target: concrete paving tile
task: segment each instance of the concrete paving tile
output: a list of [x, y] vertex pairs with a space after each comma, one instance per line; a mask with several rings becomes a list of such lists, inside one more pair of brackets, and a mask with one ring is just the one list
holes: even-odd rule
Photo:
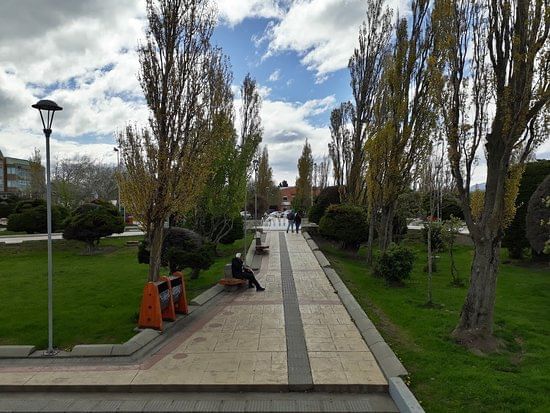
[[210, 371], [205, 371], [202, 376], [200, 380], [200, 384], [235, 384], [237, 377], [237, 371], [230, 372]]

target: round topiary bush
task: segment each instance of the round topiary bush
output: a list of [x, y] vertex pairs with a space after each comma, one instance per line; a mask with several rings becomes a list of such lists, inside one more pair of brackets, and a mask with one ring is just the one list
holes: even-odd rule
[[339, 191], [337, 186], [333, 186], [323, 189], [321, 192], [315, 199], [315, 201], [309, 211], [308, 218], [310, 222], [316, 222], [318, 225], [320, 221], [329, 205], [336, 204], [340, 204], [340, 196]]
[[[199, 234], [186, 228], [173, 227], [165, 230], [161, 256], [161, 262], [163, 266], [168, 266], [171, 272], [183, 270], [185, 268], [192, 268], [191, 278], [198, 278], [200, 270], [208, 269], [212, 264], [214, 260], [214, 248], [213, 244], [209, 243]], [[138, 262], [148, 264], [150, 257], [149, 245], [147, 241], [143, 241], [140, 245], [138, 251]]]
[[387, 250], [376, 259], [374, 269], [374, 274], [385, 279], [388, 284], [394, 284], [401, 283], [405, 280], [410, 278], [413, 267], [415, 256], [413, 251], [407, 248], [392, 243]]
[[356, 251], [359, 249], [360, 243], [367, 240], [368, 236], [368, 231], [367, 216], [364, 210], [360, 207], [344, 204], [342, 205], [330, 205], [321, 219], [319, 225], [319, 231], [321, 235], [329, 239], [332, 239], [341, 242], [342, 248]]
[[117, 233], [123, 233], [125, 225], [123, 218], [112, 204], [104, 201], [97, 200], [90, 203], [84, 204], [75, 209], [65, 221], [65, 226], [63, 234], [63, 238], [81, 241], [87, 244], [89, 253], [98, 245], [101, 238]]

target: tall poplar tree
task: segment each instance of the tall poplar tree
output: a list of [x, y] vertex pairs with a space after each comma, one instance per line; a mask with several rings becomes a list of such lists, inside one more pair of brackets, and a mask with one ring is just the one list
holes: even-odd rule
[[306, 139], [301, 156], [298, 161], [298, 176], [296, 180], [296, 194], [293, 201], [293, 207], [301, 210], [305, 210], [310, 207], [312, 203], [311, 194], [312, 185], [313, 161], [311, 146]]
[[172, 213], [184, 213], [193, 207], [209, 175], [210, 150], [214, 144], [207, 134], [203, 134], [205, 95], [212, 52], [210, 42], [215, 20], [210, 3], [206, 0], [146, 0], [147, 24], [145, 42], [139, 46], [138, 51], [140, 66], [139, 79], [150, 114], [148, 127], [142, 130], [129, 126], [118, 136], [125, 172], [119, 176], [121, 194], [124, 205], [135, 214], [147, 233], [150, 244], [149, 282], [158, 280], [161, 261], [161, 251], [164, 235], [164, 223]]

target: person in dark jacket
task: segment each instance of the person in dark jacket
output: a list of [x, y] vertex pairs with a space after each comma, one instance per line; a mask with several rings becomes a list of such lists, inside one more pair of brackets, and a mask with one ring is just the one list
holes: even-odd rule
[[232, 274], [234, 278], [244, 279], [248, 280], [249, 284], [249, 289], [255, 286], [257, 291], [264, 291], [265, 289], [260, 285], [251, 269], [245, 265], [241, 257], [241, 253], [237, 253], [235, 257], [232, 260], [231, 267], [232, 265]]
[[296, 233], [299, 233], [299, 231], [302, 219], [302, 214], [299, 210], [298, 212], [296, 212], [294, 219], [295, 229], [296, 227]]

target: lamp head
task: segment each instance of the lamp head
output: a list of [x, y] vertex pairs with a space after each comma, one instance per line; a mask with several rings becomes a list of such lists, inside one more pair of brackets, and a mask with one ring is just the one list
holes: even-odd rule
[[[51, 132], [51, 128], [53, 121], [54, 113], [63, 109], [54, 102], [50, 100], [41, 100], [36, 103], [32, 107], [39, 110], [43, 126], [44, 131], [48, 131]], [[45, 112], [46, 116], [43, 116]]]

